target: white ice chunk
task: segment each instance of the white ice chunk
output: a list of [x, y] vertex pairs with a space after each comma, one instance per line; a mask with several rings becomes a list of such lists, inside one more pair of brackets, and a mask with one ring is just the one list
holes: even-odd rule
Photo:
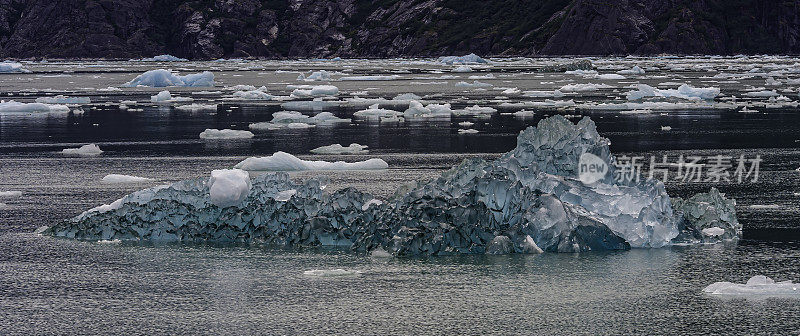
[[244, 139], [253, 138], [254, 134], [252, 132], [244, 130], [240, 130], [222, 129], [223, 130], [215, 129], [207, 129], [200, 133], [199, 137], [202, 139]]
[[0, 113], [33, 113], [56, 112], [68, 112], [70, 111], [69, 107], [62, 105], [56, 105], [40, 103], [25, 103], [17, 102], [12, 100], [10, 101], [0, 101]]
[[82, 146], [79, 148], [71, 148], [62, 150], [62, 154], [68, 155], [87, 156], [96, 156], [104, 152], [95, 144], [88, 144]]
[[333, 155], [342, 154], [363, 154], [368, 153], [367, 146], [355, 143], [351, 143], [348, 147], [345, 147], [340, 144], [334, 144], [326, 146], [322, 146], [311, 150], [310, 152], [316, 154], [329, 154]]
[[800, 284], [789, 281], [776, 282], [772, 279], [763, 275], [758, 275], [750, 278], [746, 284], [740, 284], [728, 282], [716, 282], [704, 288], [703, 292], [710, 295], [735, 296], [762, 297], [785, 297], [800, 298]]
[[41, 97], [36, 99], [36, 103], [53, 104], [90, 104], [92, 100], [88, 97], [70, 97], [63, 95], [59, 95], [51, 97]]
[[210, 201], [214, 204], [220, 207], [227, 207], [239, 204], [246, 198], [251, 187], [251, 184], [248, 172], [238, 169], [226, 169], [222, 170], [213, 170], [208, 182], [209, 186]]
[[255, 171], [297, 171], [320, 170], [379, 170], [388, 168], [388, 164], [383, 159], [375, 158], [364, 161], [349, 163], [341, 161], [336, 162], [316, 161], [310, 161], [302, 160], [290, 154], [283, 152], [278, 152], [268, 157], [250, 157], [239, 163], [234, 167], [241, 169]]
[[173, 74], [171, 71], [163, 69], [158, 69], [145, 72], [129, 82], [122, 85], [124, 87], [135, 87], [139, 86], [150, 87], [210, 87], [215, 85], [213, 73], [207, 71], [200, 73], [181, 76]]
[[21, 197], [23, 193], [20, 191], [0, 191], [0, 198], [14, 198]]
[[104, 176], [102, 180], [103, 183], [115, 184], [136, 183], [148, 182], [153, 181], [153, 179], [147, 178], [128, 175], [116, 174], [109, 174]]
[[623, 70], [618, 71], [617, 73], [621, 75], [644, 75], [645, 71], [641, 68], [639, 66], [635, 66], [631, 69]]
[[361, 274], [361, 272], [356, 270], [333, 269], [331, 270], [314, 270], [304, 271], [304, 276], [325, 277], [330, 277], [351, 276], [356, 276]]
[[1, 63], [0, 64], [0, 73], [20, 73], [31, 72], [26, 69], [25, 69], [21, 63], [5, 61]]
[[347, 76], [339, 78], [340, 81], [390, 81], [395, 80], [401, 77], [397, 75], [373, 75], [371, 76]]

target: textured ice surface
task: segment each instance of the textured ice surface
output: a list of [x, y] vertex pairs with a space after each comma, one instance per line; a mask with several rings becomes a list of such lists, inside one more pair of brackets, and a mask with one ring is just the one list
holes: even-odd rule
[[444, 56], [439, 58], [439, 62], [446, 64], [485, 64], [490, 62], [473, 53], [462, 56]]
[[25, 69], [21, 63], [4, 61], [0, 63], [0, 73], [20, 73], [29, 72], [29, 71]]
[[154, 180], [147, 178], [128, 175], [116, 174], [108, 174], [101, 179], [103, 183], [115, 184], [132, 183], [136, 183], [149, 182]]
[[646, 97], [657, 97], [668, 98], [673, 97], [688, 100], [712, 100], [720, 94], [720, 88], [696, 88], [686, 84], [681, 85], [678, 89], [658, 89], [645, 84], [637, 84], [637, 90], [628, 92], [626, 96], [628, 100], [639, 100]]
[[210, 87], [215, 85], [213, 73], [207, 71], [200, 73], [181, 76], [174, 74], [168, 70], [162, 69], [158, 69], [145, 72], [129, 82], [122, 85], [124, 87], [135, 87], [139, 86], [152, 87]]
[[56, 105], [41, 103], [25, 103], [17, 102], [12, 100], [10, 101], [0, 101], [0, 113], [31, 113], [54, 112], [69, 112], [69, 107], [62, 105]]
[[208, 182], [209, 188], [209, 196], [211, 203], [219, 207], [225, 207], [237, 205], [243, 201], [247, 196], [251, 187], [249, 173], [243, 170], [237, 169], [227, 169], [225, 170], [215, 170], [211, 172], [211, 176]]
[[36, 99], [36, 103], [53, 104], [87, 104], [91, 103], [91, 99], [88, 97], [70, 97], [62, 95], [58, 95], [51, 97], [41, 97]]
[[255, 136], [252, 132], [244, 130], [238, 130], [224, 129], [220, 130], [216, 129], [207, 129], [200, 133], [199, 137], [202, 139], [212, 139], [210, 140], [219, 139], [245, 139], [252, 138]]
[[[196, 179], [136, 192], [109, 205], [103, 205], [48, 229], [50, 235], [83, 239], [238, 241], [294, 246], [336, 245], [366, 252], [380, 250], [397, 255], [441, 255], [465, 253], [537, 253], [543, 251], [571, 252], [666, 246], [683, 232], [700, 232], [704, 228], [732, 226], [733, 204], [715, 191], [677, 202], [681, 211], [676, 214], [661, 182], [641, 179], [617, 179], [607, 139], [600, 137], [592, 120], [585, 118], [576, 124], [559, 115], [544, 120], [520, 133], [516, 148], [493, 161], [471, 158], [434, 179], [404, 186], [388, 199], [380, 200], [351, 188], [324, 193], [325, 181], [317, 179], [294, 183], [285, 172], [266, 174], [253, 178], [246, 194], [239, 186], [222, 188], [239, 192], [227, 202], [212, 202], [213, 180]], [[386, 168], [386, 163], [379, 159], [351, 164], [301, 160], [289, 154], [279, 152], [268, 158], [250, 158], [238, 164], [236, 168], [254, 170], [361, 169], [365, 166]], [[579, 180], [580, 158], [590, 154], [609, 169], [587, 184]]]
[[375, 158], [363, 161], [350, 163], [341, 161], [336, 162], [318, 161], [306, 161], [284, 152], [278, 152], [268, 157], [250, 157], [237, 164], [235, 168], [253, 171], [296, 171], [319, 170], [374, 170], [387, 169], [388, 165], [384, 160]]
[[763, 275], [758, 275], [750, 278], [746, 284], [740, 284], [728, 282], [717, 282], [704, 288], [703, 292], [711, 295], [728, 296], [759, 297], [785, 297], [800, 298], [800, 284], [789, 281], [776, 282], [772, 279]]
[[94, 156], [103, 153], [103, 152], [97, 145], [93, 144], [88, 144], [82, 146], [78, 148], [70, 148], [62, 150], [62, 154], [68, 155], [83, 156]]
[[289, 128], [289, 129], [306, 128], [314, 127], [316, 125], [331, 125], [339, 123], [347, 123], [351, 122], [351, 119], [339, 118], [329, 112], [322, 112], [312, 117], [308, 116], [296, 111], [282, 111], [273, 113], [272, 120], [268, 122], [262, 122], [250, 124], [249, 129], [256, 131], [262, 131]]
[[345, 147], [340, 144], [334, 144], [326, 146], [322, 146], [311, 150], [310, 152], [316, 154], [364, 154], [369, 152], [367, 149], [368, 146], [362, 145], [355, 143], [353, 143], [346, 147]]
[[678, 219], [680, 234], [673, 242], [680, 243], [701, 243], [716, 242], [738, 238], [741, 234], [742, 226], [738, 221], [735, 208], [736, 202], [732, 199], [726, 199], [716, 188], [712, 188], [708, 193], [699, 193], [685, 200], [680, 198], [672, 198], [672, 205]]

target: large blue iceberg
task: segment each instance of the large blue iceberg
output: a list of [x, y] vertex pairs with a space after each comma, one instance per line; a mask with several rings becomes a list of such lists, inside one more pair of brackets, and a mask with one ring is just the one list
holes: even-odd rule
[[[289, 246], [339, 246], [363, 252], [381, 250], [397, 255], [442, 255], [466, 253], [505, 253], [572, 252], [660, 247], [678, 243], [698, 243], [739, 237], [741, 230], [733, 203], [715, 190], [686, 199], [670, 200], [662, 182], [617, 174], [609, 148], [609, 141], [598, 134], [594, 122], [587, 117], [575, 124], [560, 116], [553, 116], [520, 133], [516, 148], [493, 161], [470, 159], [444, 173], [438, 178], [403, 187], [386, 201], [351, 188], [327, 192], [325, 179], [311, 179], [302, 183], [293, 182], [287, 173], [262, 174], [253, 178], [239, 172], [215, 171], [213, 178], [200, 178], [135, 192], [109, 205], [100, 206], [45, 230], [49, 235], [87, 240], [227, 241]], [[579, 176], [582, 160], [588, 154], [607, 168], [600, 175], [588, 180]]]

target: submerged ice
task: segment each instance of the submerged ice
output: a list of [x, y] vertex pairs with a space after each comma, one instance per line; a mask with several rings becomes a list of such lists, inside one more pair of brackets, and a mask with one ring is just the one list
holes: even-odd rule
[[[240, 170], [222, 173], [215, 171], [213, 178], [200, 178], [143, 190], [129, 195], [111, 204], [98, 207], [47, 229], [49, 235], [89, 240], [232, 241], [292, 246], [339, 246], [362, 252], [385, 251], [395, 255], [441, 255], [465, 253], [507, 253], [572, 252], [654, 247], [710, 239], [706, 229], [715, 228], [714, 240], [737, 237], [739, 228], [732, 202], [716, 191], [683, 200], [671, 201], [661, 181], [616, 179], [609, 141], [598, 134], [594, 122], [586, 117], [575, 125], [560, 115], [543, 120], [519, 134], [516, 148], [493, 161], [469, 159], [432, 180], [402, 187], [389, 199], [381, 200], [350, 187], [327, 193], [325, 180], [316, 178], [301, 182], [293, 181], [287, 173], [268, 173], [251, 178]], [[340, 163], [304, 161], [284, 152], [265, 158], [250, 158], [235, 167], [246, 170], [286, 170], [325, 169]], [[590, 154], [609, 168], [590, 182], [579, 178], [581, 157]]]

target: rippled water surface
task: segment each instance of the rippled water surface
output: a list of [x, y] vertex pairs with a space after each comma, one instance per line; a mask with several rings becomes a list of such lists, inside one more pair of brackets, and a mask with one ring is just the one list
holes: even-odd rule
[[[448, 67], [426, 60], [239, 62], [200, 62], [161, 64], [126, 62], [61, 62], [26, 64], [31, 74], [0, 74], [0, 95], [23, 102], [57, 94], [91, 97], [92, 103], [71, 107], [72, 113], [0, 113], [0, 191], [23, 191], [20, 198], [0, 199], [0, 335], [51, 334], [536, 334], [800, 334], [800, 299], [722, 299], [703, 295], [701, 289], [716, 281], [742, 282], [759, 273], [781, 280], [800, 281], [800, 172], [800, 112], [796, 103], [798, 84], [792, 84], [796, 58], [764, 58], [594, 59], [601, 74], [642, 65], [648, 73], [611, 81], [570, 74], [535, 72], [542, 65], [567, 61], [558, 59], [500, 60], [493, 66], [475, 66], [475, 73], [451, 74]], [[245, 158], [285, 151], [305, 158], [354, 161], [378, 156], [390, 164], [389, 170], [361, 172], [292, 173], [298, 180], [323, 173], [335, 188], [354, 186], [384, 199], [405, 183], [434, 177], [467, 157], [492, 158], [513, 148], [517, 132], [553, 114], [592, 118], [617, 155], [642, 156], [719, 155], [763, 157], [759, 181], [744, 183], [666, 183], [672, 196], [686, 196], [715, 186], [737, 201], [737, 210], [744, 227], [744, 239], [732, 244], [604, 253], [382, 259], [335, 250], [285, 250], [260, 246], [173, 244], [106, 244], [39, 237], [33, 231], [145, 187], [206, 175], [210, 170], [230, 167]], [[323, 84], [297, 82], [297, 74], [325, 68], [335, 74], [397, 74], [396, 81], [332, 81], [341, 91], [331, 102], [355, 97], [391, 99], [401, 93], [414, 93], [432, 103], [451, 103], [454, 109], [477, 105], [496, 108], [498, 113], [482, 118], [461, 116], [443, 120], [407, 120], [402, 123], [379, 123], [355, 118], [352, 123], [307, 129], [257, 132], [252, 140], [202, 141], [197, 135], [206, 128], [247, 129], [250, 123], [269, 121], [284, 100], [260, 102], [233, 100], [225, 85], [266, 85], [271, 94], [289, 100], [290, 84]], [[196, 103], [217, 104], [216, 110], [190, 112], [148, 102], [158, 89], [137, 88], [114, 91], [97, 90], [122, 84], [145, 70], [162, 67], [188, 72], [211, 69], [217, 77], [217, 88], [168, 88], [175, 95], [195, 98]], [[722, 89], [714, 103], [694, 102], [691, 108], [634, 112], [597, 109], [597, 104], [619, 104], [637, 82], [672, 89], [675, 82]], [[560, 98], [535, 98], [501, 91], [508, 89], [551, 91], [573, 83], [603, 83], [609, 86], [596, 91], [568, 93]], [[369, 145], [369, 155], [309, 156], [310, 149], [332, 143]], [[95, 142], [106, 152], [96, 158], [64, 157], [59, 150]], [[130, 185], [104, 184], [99, 179], [110, 173], [152, 177], [154, 182]], [[495, 78], [477, 79], [494, 85], [486, 89], [459, 89], [453, 84], [490, 72]], [[575, 105], [567, 108], [534, 108], [518, 105], [547, 99], [572, 100]], [[366, 107], [352, 102], [325, 110], [345, 119]], [[747, 92], [774, 90], [789, 101], [747, 96]], [[308, 276], [306, 270], [348, 270], [345, 276]], [[462, 121], [471, 121], [478, 134], [458, 134]], [[533, 117], [521, 118], [510, 114], [524, 108], [534, 111]], [[780, 86], [765, 86], [769, 76], [784, 81]], [[744, 105], [757, 112], [742, 113]]]

